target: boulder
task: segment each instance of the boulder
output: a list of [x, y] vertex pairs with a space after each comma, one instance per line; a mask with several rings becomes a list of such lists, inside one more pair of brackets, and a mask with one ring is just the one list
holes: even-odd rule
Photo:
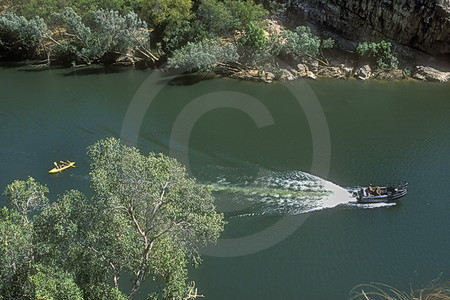
[[324, 77], [341, 78], [345, 78], [345, 72], [342, 71], [340, 67], [332, 66], [334, 67], [326, 67], [322, 68], [319, 72], [319, 75], [326, 76]]
[[319, 70], [318, 74], [325, 77], [329, 77], [343, 79], [351, 77], [353, 72], [353, 68], [352, 67], [348, 67], [343, 64], [339, 66], [324, 67]]
[[341, 69], [343, 73], [344, 73], [346, 78], [350, 78], [353, 74], [353, 67], [349, 67], [344, 65], [345, 64], [341, 64]]
[[308, 61], [306, 65], [307, 65], [310, 71], [314, 73], [317, 73], [319, 69], [319, 62], [316, 60], [312, 60]]
[[306, 76], [305, 76], [306, 78], [315, 79], [313, 80], [317, 79], [316, 73], [315, 75], [312, 71], [308, 71]]
[[369, 65], [364, 65], [356, 70], [355, 75], [356, 78], [362, 80], [366, 80], [370, 78], [372, 73], [372, 71]]
[[382, 80], [398, 80], [405, 79], [406, 76], [405, 75], [403, 70], [399, 69], [396, 69], [392, 70], [383, 70], [379, 71], [373, 75], [374, 78]]
[[273, 73], [269, 72], [264, 72], [262, 78], [263, 81], [267, 83], [272, 83], [276, 76]]
[[450, 78], [450, 72], [444, 72], [430, 67], [422, 66], [416, 66], [416, 70], [413, 75], [412, 77], [419, 80], [435, 82], [447, 82]]
[[281, 70], [280, 80], [287, 81], [291, 81], [297, 79], [297, 76], [296, 76], [290, 71], [286, 69], [281, 69], [280, 72]]
[[296, 72], [298, 72], [298, 76], [302, 77], [306, 77], [308, 75], [309, 69], [307, 65], [305, 64], [298, 64], [297, 67], [298, 71]]

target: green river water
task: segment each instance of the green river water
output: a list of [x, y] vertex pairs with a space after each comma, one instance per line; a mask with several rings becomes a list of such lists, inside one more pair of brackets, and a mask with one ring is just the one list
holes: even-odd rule
[[[442, 274], [443, 280], [450, 278], [450, 85], [413, 82], [370, 82], [326, 80], [265, 84], [225, 79], [212, 79], [182, 76], [162, 77], [157, 72], [101, 68], [40, 71], [5, 66], [0, 68], [0, 183], [1, 190], [13, 180], [32, 176], [49, 187], [53, 199], [66, 190], [75, 188], [89, 193], [89, 169], [85, 148], [99, 139], [112, 136], [120, 137], [129, 144], [138, 146], [143, 153], [151, 151], [163, 152], [179, 158], [200, 183], [213, 185], [218, 208], [226, 214], [228, 224], [217, 246], [203, 250], [204, 264], [191, 272], [191, 278], [196, 281], [199, 292], [212, 299], [346, 299], [350, 290], [359, 283], [381, 282], [406, 290], [421, 287]], [[357, 205], [347, 191], [369, 183], [380, 184], [398, 179], [409, 181], [409, 194], [395, 205]], [[77, 161], [77, 168], [55, 175], [47, 174], [53, 163], [62, 159]]]

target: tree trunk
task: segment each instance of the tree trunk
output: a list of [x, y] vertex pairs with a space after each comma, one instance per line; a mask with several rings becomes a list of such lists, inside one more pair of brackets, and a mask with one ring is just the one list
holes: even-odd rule
[[154, 242], [150, 242], [144, 249], [141, 263], [138, 272], [136, 273], [136, 277], [134, 281], [133, 286], [128, 296], [128, 299], [132, 299], [134, 295], [139, 289], [144, 279], [147, 267], [148, 259], [151, 250]]

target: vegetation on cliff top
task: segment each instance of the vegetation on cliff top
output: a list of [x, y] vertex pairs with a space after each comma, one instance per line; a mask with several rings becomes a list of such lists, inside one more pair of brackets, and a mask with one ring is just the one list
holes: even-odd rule
[[[89, 147], [88, 155], [91, 161], [91, 177], [93, 196], [89, 197], [76, 190], [67, 191], [52, 203], [47, 197], [48, 189], [31, 178], [24, 181], [16, 180], [8, 186], [4, 194], [9, 205], [0, 209], [0, 299], [97, 299], [119, 300], [132, 299], [147, 278], [153, 281], [151, 294], [148, 299], [190, 299], [196, 296], [195, 288], [188, 280], [188, 265], [198, 266], [201, 260], [198, 251], [199, 247], [216, 242], [223, 229], [223, 216], [215, 212], [214, 201], [209, 188], [197, 185], [193, 179], [187, 177], [185, 168], [175, 160], [159, 154], [141, 155], [137, 149], [125, 146], [115, 139], [104, 139]], [[130, 289], [125, 290], [121, 276], [126, 277], [131, 281]]]

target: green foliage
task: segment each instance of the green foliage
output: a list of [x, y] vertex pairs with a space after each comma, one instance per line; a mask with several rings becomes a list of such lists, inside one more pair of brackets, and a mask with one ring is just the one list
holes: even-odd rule
[[30, 269], [30, 265], [32, 261], [32, 228], [31, 224], [23, 222], [23, 218], [18, 212], [13, 209], [8, 209], [4, 207], [0, 209], [0, 299], [19, 299], [26, 296], [29, 289], [27, 279]]
[[95, 285], [91, 285], [86, 288], [87, 291], [85, 291], [84, 296], [85, 299], [100, 300], [127, 300], [128, 298], [125, 294], [121, 292], [118, 288], [112, 287], [110, 285], [103, 283], [96, 283]]
[[136, 250], [128, 253], [123, 268], [135, 275], [130, 296], [134, 295], [147, 276], [158, 276], [165, 286], [164, 293], [172, 298], [180, 291], [187, 289], [185, 274], [187, 261], [198, 261], [197, 247], [215, 242], [223, 228], [223, 216], [215, 212], [211, 191], [206, 187], [197, 185], [194, 180], [187, 176], [185, 168], [174, 159], [161, 155], [150, 153], [148, 157], [141, 155], [137, 149], [125, 146], [115, 139], [107, 139], [98, 142], [90, 147], [88, 153], [91, 163], [92, 186], [96, 196], [95, 201], [104, 205], [110, 217], [117, 222], [126, 225], [128, 236], [136, 237], [130, 240], [130, 248]]
[[208, 29], [217, 34], [222, 34], [230, 31], [235, 28], [235, 21], [231, 11], [229, 9], [223, 2], [216, 0], [201, 0], [197, 13], [200, 20], [205, 24]]
[[310, 28], [303, 26], [299, 26], [293, 31], [285, 30], [283, 34], [285, 41], [283, 48], [283, 51], [286, 55], [298, 60], [306, 56], [317, 57], [320, 52], [321, 42], [320, 38], [312, 34]]
[[176, 50], [181, 48], [189, 42], [198, 42], [205, 39], [213, 38], [213, 35], [209, 32], [204, 24], [198, 21], [184, 21], [179, 25], [174, 24], [170, 24], [165, 28], [164, 35], [162, 39], [164, 46], [164, 50], [170, 53]]
[[34, 268], [35, 270], [29, 278], [34, 295], [32, 299], [41, 300], [59, 299], [70, 300], [83, 300], [82, 293], [78, 286], [76, 285], [72, 276], [68, 273], [57, 268], [37, 264]]
[[173, 24], [180, 25], [184, 21], [191, 19], [193, 15], [191, 10], [193, 4], [192, 0], [138, 0], [140, 8], [140, 15], [151, 24], [155, 26], [160, 26], [169, 24]]
[[242, 46], [251, 48], [252, 49], [260, 51], [264, 49], [266, 45], [267, 41], [268, 42], [264, 32], [263, 28], [259, 26], [252, 22], [250, 22], [246, 27], [244, 34], [240, 39], [239, 42]]
[[230, 34], [233, 30], [245, 28], [248, 24], [262, 20], [268, 13], [261, 4], [255, 4], [253, 0], [227, 0], [223, 1], [215, 0], [201, 0], [198, 10], [198, 18], [212, 31], [217, 34]]
[[247, 25], [252, 22], [262, 21], [268, 14], [268, 11], [264, 9], [264, 8], [261, 4], [257, 4], [252, 0], [223, 0], [228, 9], [232, 14], [234, 19], [235, 27], [240, 29], [245, 27]]
[[321, 41], [321, 48], [324, 49], [330, 49], [335, 47], [335, 40], [334, 40], [330, 38], [326, 39], [325, 39]]
[[375, 62], [377, 67], [383, 69], [398, 69], [398, 59], [394, 54], [392, 48], [392, 44], [383, 40], [379, 43], [371, 42], [372, 43], [364, 42], [357, 45], [356, 52], [362, 57], [367, 57], [373, 59]]
[[241, 60], [255, 68], [259, 68], [262, 66], [273, 63], [279, 53], [281, 45], [277, 39], [276, 34], [269, 29], [267, 34], [262, 27], [252, 22], [247, 25], [244, 33], [238, 41], [239, 48], [239, 52], [241, 55]]
[[[45, 194], [49, 191], [30, 177], [27, 181], [16, 181], [9, 185], [5, 193], [13, 208], [0, 208], [0, 299], [90, 299], [119, 300], [132, 299], [147, 278], [151, 278], [160, 289], [155, 295], [167, 299], [180, 299], [186, 297], [193, 286], [187, 283], [189, 265], [197, 266], [200, 261], [198, 248], [216, 242], [224, 227], [223, 216], [215, 212], [214, 201], [209, 187], [197, 185], [195, 181], [187, 176], [185, 168], [174, 159], [158, 154], [141, 155], [137, 149], [123, 145], [116, 139], [105, 139], [89, 147], [88, 154], [91, 161], [92, 198], [88, 198], [81, 192], [74, 190], [68, 191], [48, 206]], [[119, 289], [119, 277], [127, 273], [132, 279], [132, 286], [127, 298]], [[26, 218], [34, 211], [32, 218]]]
[[18, 58], [31, 58], [37, 56], [42, 49], [42, 44], [45, 36], [48, 32], [47, 26], [41, 17], [37, 17], [27, 20], [25, 17], [19, 16], [13, 13], [0, 14], [0, 55], [11, 56]]
[[5, 5], [9, 6], [11, 11], [28, 18], [39, 16], [45, 19], [49, 19], [53, 13], [63, 10], [67, 5], [73, 8], [77, 14], [84, 16], [97, 9], [116, 10], [122, 12], [127, 12], [130, 8], [127, 0], [71, 0], [69, 3], [64, 1], [56, 0], [5, 0]]
[[48, 200], [46, 194], [49, 192], [47, 187], [40, 184], [36, 182], [34, 178], [30, 177], [25, 181], [17, 180], [8, 185], [4, 193], [7, 198], [8, 203], [18, 211], [23, 217], [28, 224], [29, 220], [30, 213], [41, 210], [44, 206], [48, 204]]
[[173, 52], [173, 56], [168, 59], [168, 68], [176, 68], [187, 69], [188, 71], [201, 70], [205, 71], [208, 70], [212, 70], [218, 63], [236, 62], [239, 58], [236, 46], [232, 44], [222, 45], [216, 39], [209, 39], [194, 43], [189, 42], [186, 46]]
[[127, 54], [136, 50], [147, 51], [150, 46], [149, 36], [146, 23], [140, 19], [133, 11], [123, 16], [116, 11], [102, 9], [93, 11], [87, 18], [86, 22], [71, 8], [65, 8], [62, 12], [53, 14], [53, 18], [57, 23], [55, 24], [59, 29], [64, 28], [63, 38], [63, 42], [55, 42], [55, 49], [54, 54], [59, 55], [55, 58], [65, 61], [68, 61], [74, 58], [79, 61], [83, 61], [89, 63], [100, 59], [109, 53]]

